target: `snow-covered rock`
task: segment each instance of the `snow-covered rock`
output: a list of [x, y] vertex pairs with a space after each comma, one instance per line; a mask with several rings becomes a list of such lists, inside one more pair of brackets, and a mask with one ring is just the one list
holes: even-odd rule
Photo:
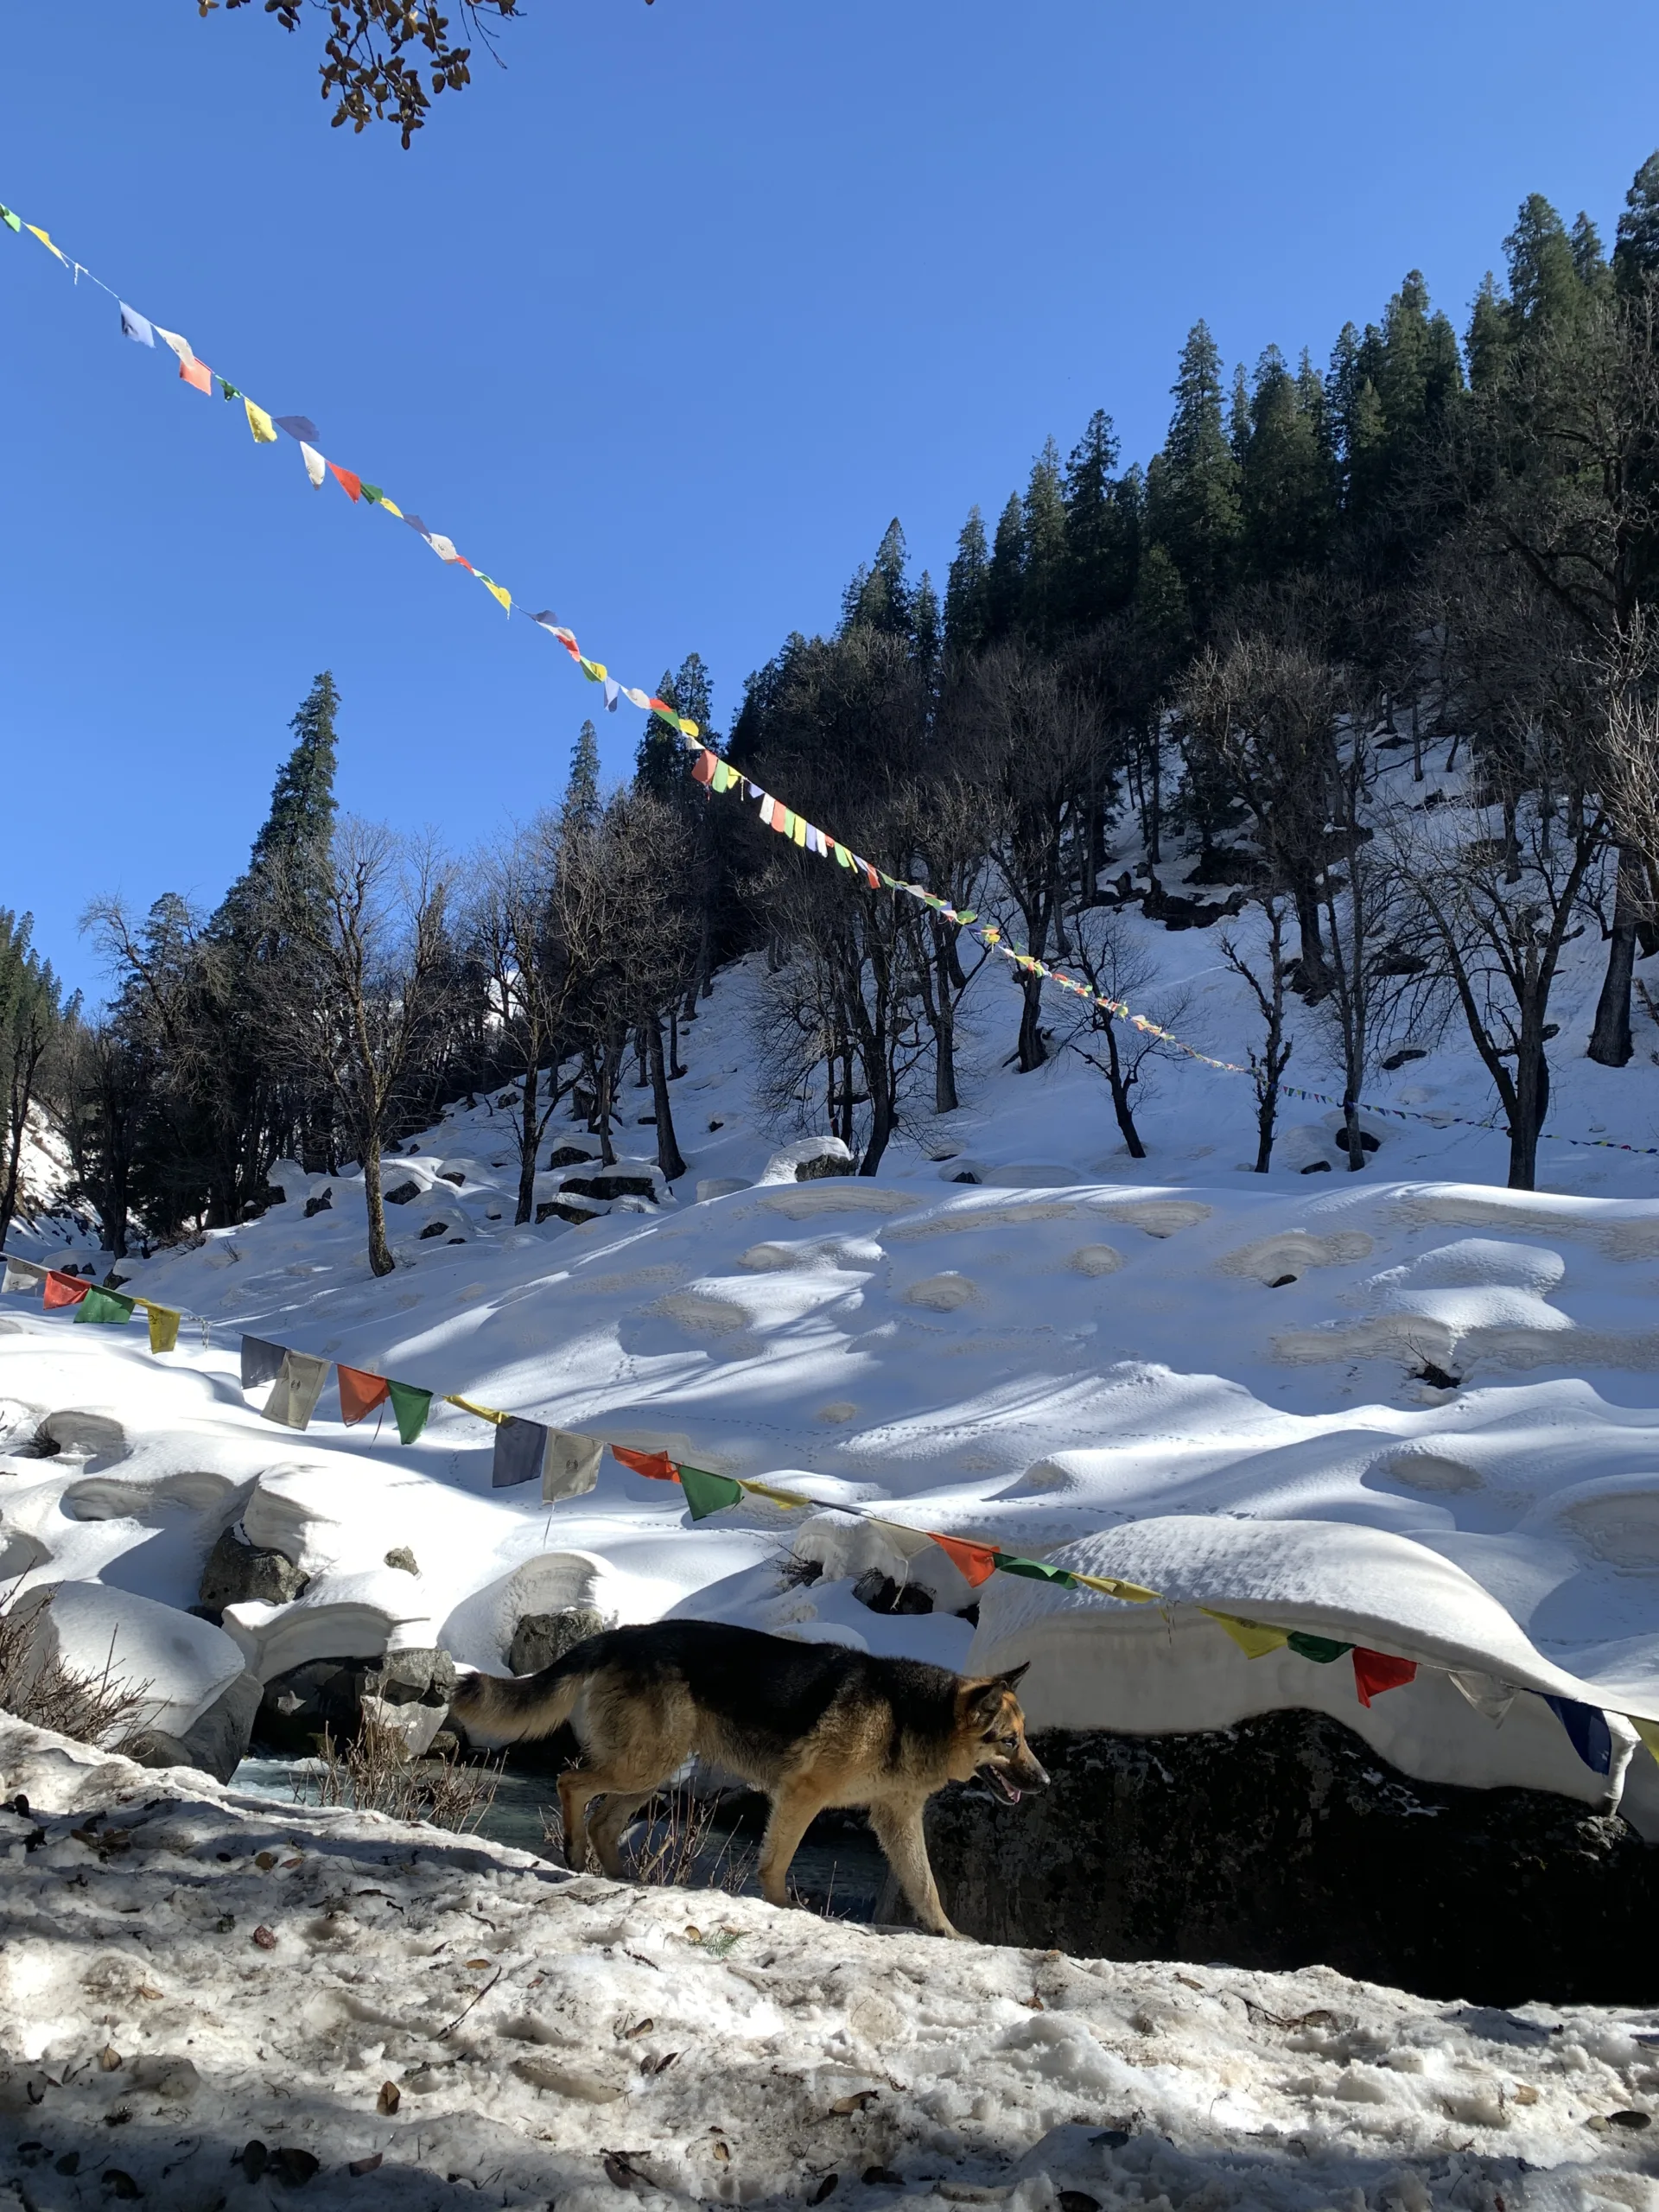
[[36, 1585], [18, 1601], [18, 1613], [33, 1623], [30, 1642], [31, 1672], [54, 1662], [67, 1670], [142, 1697], [142, 1724], [181, 1738], [244, 1671], [243, 1655], [236, 1642], [207, 1621], [133, 1592], [99, 1582], [71, 1580], [54, 1585]]

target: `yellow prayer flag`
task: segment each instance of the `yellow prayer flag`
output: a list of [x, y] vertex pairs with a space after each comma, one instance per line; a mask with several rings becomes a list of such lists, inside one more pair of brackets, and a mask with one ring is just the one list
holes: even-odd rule
[[145, 1312], [149, 1330], [149, 1349], [152, 1354], [171, 1351], [176, 1349], [181, 1317], [179, 1313], [141, 1300], [135, 1300], [135, 1303]]
[[680, 717], [678, 724], [681, 734], [687, 738], [695, 741], [700, 736], [699, 725], [694, 721]]
[[738, 1478], [741, 1489], [782, 1505], [793, 1508], [809, 1508], [817, 1502], [803, 1495], [784, 1491], [758, 1481]]
[[1287, 1631], [1227, 1615], [1202, 1606], [1200, 1611], [1217, 1622], [1249, 1658], [1255, 1659], [1287, 1645], [1288, 1638]]
[[790, 833], [793, 842], [798, 847], [804, 848], [807, 841], [807, 824], [804, 817], [798, 815], [793, 817]]
[[603, 683], [609, 671], [604, 664], [591, 660], [584, 657], [579, 657], [579, 664], [584, 674], [589, 680]]
[[256, 442], [276, 442], [278, 437], [271, 416], [261, 407], [244, 395], [245, 408], [251, 432]]
[[511, 594], [507, 589], [486, 579], [480, 579], [485, 582], [486, 588], [507, 613], [511, 613], [512, 603]]
[[1131, 1603], [1158, 1602], [1160, 1592], [1113, 1577], [1098, 1577], [1073, 1572], [1072, 1580], [1078, 1584]]
[[446, 1394], [444, 1402], [456, 1406], [494, 1425], [499, 1426], [510, 1417], [506, 1414], [486, 1407], [454, 1394]]
[[1643, 1743], [1656, 1760], [1659, 1763], [1659, 1722], [1632, 1715], [1628, 1716]]
[[400, 507], [389, 497], [383, 494], [379, 503], [385, 512], [400, 519], [405, 518]]
[[44, 230], [30, 223], [24, 226], [66, 266], [70, 266], [67, 258]]

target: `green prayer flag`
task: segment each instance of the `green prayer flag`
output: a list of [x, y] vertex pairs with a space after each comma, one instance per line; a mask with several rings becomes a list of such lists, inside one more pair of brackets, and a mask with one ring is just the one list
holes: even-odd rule
[[400, 1441], [407, 1446], [417, 1440], [426, 1426], [433, 1395], [431, 1391], [393, 1381], [388, 1382], [388, 1394], [395, 1414]]
[[1074, 1578], [1069, 1572], [1043, 1562], [999, 1553], [995, 1556], [996, 1569], [1000, 1572], [1046, 1581], [1065, 1587], [1077, 1587]]
[[221, 375], [218, 379], [221, 385], [223, 397], [227, 403], [236, 397], [243, 396], [238, 388]]
[[135, 1308], [134, 1300], [93, 1285], [78, 1306], [74, 1318], [76, 1321], [99, 1324], [124, 1325], [130, 1320]]
[[362, 496], [372, 505], [378, 505], [382, 501], [385, 496], [382, 487], [360, 480], [360, 489]]
[[1307, 1660], [1319, 1664], [1332, 1664], [1353, 1649], [1351, 1643], [1335, 1641], [1300, 1632], [1292, 1632], [1287, 1639], [1288, 1648]]
[[22, 224], [21, 218], [10, 209], [0, 204], [0, 219], [15, 232], [21, 232]]
[[683, 1465], [678, 1467], [680, 1482], [692, 1520], [698, 1521], [726, 1508], [743, 1502], [744, 1493], [740, 1484], [731, 1478]]

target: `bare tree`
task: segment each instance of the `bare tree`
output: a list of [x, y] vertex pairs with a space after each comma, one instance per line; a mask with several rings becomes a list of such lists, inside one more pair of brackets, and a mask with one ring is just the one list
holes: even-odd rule
[[384, 826], [347, 817], [335, 825], [320, 891], [313, 871], [304, 881], [283, 887], [285, 926], [303, 957], [308, 987], [278, 1014], [283, 1043], [294, 1059], [330, 1091], [362, 1166], [368, 1215], [369, 1263], [376, 1277], [391, 1273], [395, 1263], [387, 1240], [381, 1170], [382, 1148], [399, 1108], [422, 1074], [423, 1059], [442, 1024], [449, 963], [446, 926], [451, 874], [430, 843], [404, 841]]
[[1259, 962], [1243, 951], [1236, 938], [1224, 933], [1217, 941], [1224, 960], [1248, 986], [1263, 1021], [1263, 1041], [1260, 1051], [1253, 1044], [1247, 1050], [1256, 1102], [1257, 1150], [1254, 1173], [1268, 1173], [1274, 1140], [1281, 1083], [1294, 1049], [1285, 1026], [1285, 1003], [1292, 968], [1285, 939], [1286, 901], [1281, 893], [1265, 891], [1256, 897], [1269, 929], [1265, 953]]
[[[1077, 916], [1069, 965], [1086, 982], [1096, 998], [1077, 1001], [1078, 1014], [1064, 1043], [1106, 1078], [1116, 1121], [1131, 1158], [1145, 1159], [1146, 1147], [1135, 1118], [1135, 1099], [1157, 1060], [1173, 1056], [1175, 1051], [1151, 1027], [1141, 1027], [1132, 1019], [1157, 981], [1156, 963], [1129, 940], [1122, 912], [1107, 907]], [[1185, 1018], [1188, 1001], [1185, 994], [1161, 998], [1155, 1027], [1176, 1029]], [[1103, 998], [1130, 1008], [1127, 1015], [1097, 1001]]]
[[[1537, 797], [1529, 796], [1514, 808], [1512, 830], [1500, 795], [1478, 796], [1461, 805], [1438, 810], [1410, 842], [1396, 830], [1393, 848], [1414, 915], [1416, 936], [1437, 957], [1417, 991], [1419, 998], [1437, 988], [1452, 992], [1507, 1116], [1510, 1139], [1509, 1185], [1535, 1188], [1537, 1149], [1548, 1106], [1548, 1014], [1564, 945], [1582, 927], [1587, 899], [1607, 847], [1607, 823], [1603, 810], [1586, 803], [1559, 826]], [[1542, 732], [1534, 732], [1525, 772], [1531, 790], [1558, 788], [1566, 779]]]

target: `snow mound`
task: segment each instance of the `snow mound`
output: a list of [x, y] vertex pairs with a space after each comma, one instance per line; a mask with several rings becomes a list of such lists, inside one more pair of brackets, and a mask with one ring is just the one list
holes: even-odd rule
[[209, 1623], [156, 1601], [95, 1581], [37, 1585], [18, 1600], [19, 1616], [35, 1622], [29, 1650], [31, 1674], [53, 1662], [82, 1676], [142, 1695], [141, 1726], [181, 1737], [244, 1670], [243, 1653], [233, 1638]]

